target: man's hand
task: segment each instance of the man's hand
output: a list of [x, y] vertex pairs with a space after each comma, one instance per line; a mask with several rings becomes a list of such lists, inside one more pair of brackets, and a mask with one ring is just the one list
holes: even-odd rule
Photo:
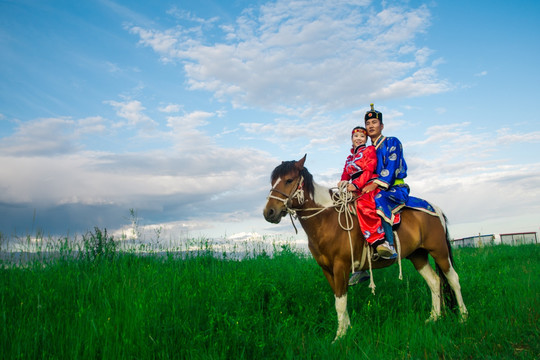
[[374, 182], [371, 183], [365, 186], [362, 190], [362, 194], [368, 193], [377, 189], [378, 185]]

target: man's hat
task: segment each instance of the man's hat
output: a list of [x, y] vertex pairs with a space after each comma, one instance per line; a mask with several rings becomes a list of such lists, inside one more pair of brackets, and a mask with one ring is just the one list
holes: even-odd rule
[[372, 103], [369, 105], [371, 106], [371, 110], [365, 113], [365, 121], [366, 121], [373, 118], [379, 119], [382, 125], [383, 119], [383, 114], [380, 112], [374, 109], [374, 104]]

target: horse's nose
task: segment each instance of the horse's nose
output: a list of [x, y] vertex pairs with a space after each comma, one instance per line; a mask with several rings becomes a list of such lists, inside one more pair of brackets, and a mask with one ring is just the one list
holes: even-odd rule
[[269, 219], [270, 219], [274, 216], [275, 212], [276, 211], [272, 208], [268, 208], [270, 209], [265, 209], [263, 212], [264, 217], [268, 220]]

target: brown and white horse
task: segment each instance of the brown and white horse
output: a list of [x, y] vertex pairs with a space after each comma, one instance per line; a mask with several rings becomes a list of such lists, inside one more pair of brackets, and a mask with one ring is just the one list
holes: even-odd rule
[[[360, 260], [367, 256], [365, 241], [356, 219], [350, 233], [341, 226], [332, 196], [332, 190], [314, 183], [312, 176], [304, 166], [306, 155], [301, 160], [284, 162], [275, 168], [271, 176], [271, 190], [263, 213], [266, 220], [272, 223], [279, 223], [282, 217], [290, 213], [296, 213], [300, 223], [308, 237], [308, 246], [313, 256], [322, 269], [335, 295], [335, 306], [338, 320], [337, 339], [344, 335], [350, 325], [350, 321], [347, 309], [347, 301], [348, 279], [354, 262], [355, 271], [368, 269], [368, 263]], [[468, 313], [462, 298], [458, 274], [454, 270], [451, 249], [449, 242], [445, 216], [437, 208], [438, 217], [414, 209], [404, 208], [401, 214], [401, 224], [396, 232], [400, 245], [400, 257], [409, 259], [428, 284], [432, 297], [432, 309], [428, 321], [436, 321], [440, 316], [444, 295], [450, 295], [452, 300], [457, 303], [462, 319], [466, 320]], [[391, 266], [396, 260], [385, 260], [381, 259], [370, 263], [374, 269]], [[432, 256], [440, 273], [445, 275], [439, 277], [428, 262], [428, 255]], [[349, 236], [353, 239], [351, 244]]]

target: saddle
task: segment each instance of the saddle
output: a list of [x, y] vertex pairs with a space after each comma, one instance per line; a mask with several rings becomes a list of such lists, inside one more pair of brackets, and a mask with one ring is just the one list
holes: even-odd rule
[[[348, 203], [347, 206], [347, 211], [356, 216], [358, 216], [356, 208], [356, 199], [354, 199], [354, 200]], [[393, 225], [395, 231], [396, 230], [401, 221], [401, 209], [395, 214], [394, 215], [394, 221]]]

